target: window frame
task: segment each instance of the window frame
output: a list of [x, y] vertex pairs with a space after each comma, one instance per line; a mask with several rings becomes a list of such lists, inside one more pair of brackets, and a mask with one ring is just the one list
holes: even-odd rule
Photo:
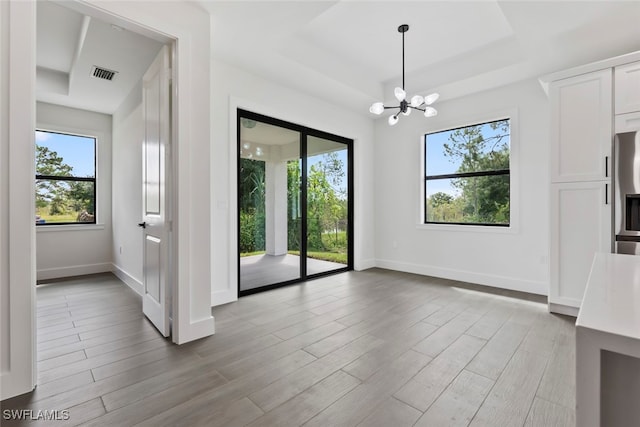
[[[54, 175], [41, 175], [35, 174], [35, 180], [65, 181], [66, 182], [93, 182], [93, 188], [94, 216], [93, 221], [81, 222], [67, 222], [35, 223], [36, 227], [43, 227], [68, 226], [96, 226], [98, 217], [98, 200], [97, 196], [98, 166], [97, 155], [98, 157], [98, 136], [87, 134], [80, 132], [53, 130], [43, 127], [36, 127], [35, 132], [44, 132], [54, 134], [93, 139], [93, 151], [94, 149], [93, 163], [94, 177], [81, 177]], [[34, 136], [34, 151], [37, 143]]]
[[[474, 120], [466, 121], [469, 124], [448, 126], [425, 132], [421, 135], [421, 158], [422, 164], [421, 171], [422, 175], [421, 192], [421, 220], [419, 225], [423, 228], [430, 228], [441, 229], [445, 227], [450, 230], [465, 231], [471, 230], [482, 231], [516, 231], [514, 220], [516, 216], [514, 211], [517, 207], [517, 201], [514, 196], [515, 180], [513, 175], [517, 149], [514, 143], [517, 139], [517, 110], [511, 110], [497, 113]], [[509, 120], [509, 168], [505, 169], [431, 175], [427, 175], [427, 166], [426, 162], [427, 150], [427, 139], [429, 135], [497, 122]], [[427, 182], [445, 179], [466, 178], [489, 176], [505, 176], [509, 176], [509, 223], [452, 222], [428, 221], [427, 204]]]

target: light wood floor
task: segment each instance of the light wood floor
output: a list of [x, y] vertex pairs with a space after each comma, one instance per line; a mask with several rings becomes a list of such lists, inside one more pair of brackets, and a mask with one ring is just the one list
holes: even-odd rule
[[[2, 409], [61, 410], [69, 409], [69, 421], [36, 421], [32, 425], [151, 426], [388, 426], [574, 426], [574, 392], [575, 340], [573, 319], [547, 313], [546, 304], [473, 290], [474, 286], [408, 274], [375, 269], [362, 272], [349, 272], [259, 294], [214, 309], [217, 333], [211, 337], [178, 347], [161, 338], [142, 316], [140, 298], [112, 275], [101, 275], [38, 287], [38, 355], [39, 385], [34, 392], [2, 402]], [[2, 426], [24, 425], [3, 420]]]

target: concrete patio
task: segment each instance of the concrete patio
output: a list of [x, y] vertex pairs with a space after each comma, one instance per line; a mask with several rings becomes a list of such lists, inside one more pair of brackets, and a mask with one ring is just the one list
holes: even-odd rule
[[[247, 290], [300, 278], [300, 257], [297, 255], [288, 254], [276, 256], [263, 254], [244, 257], [240, 257], [240, 290]], [[345, 264], [307, 258], [307, 275], [311, 275], [339, 269], [346, 267]]]

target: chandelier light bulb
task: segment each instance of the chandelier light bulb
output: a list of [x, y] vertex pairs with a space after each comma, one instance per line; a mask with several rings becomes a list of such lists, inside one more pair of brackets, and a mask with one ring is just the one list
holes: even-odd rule
[[372, 104], [369, 110], [372, 113], [378, 115], [382, 114], [382, 113], [384, 110], [384, 106], [382, 102], [376, 102]]
[[396, 98], [399, 102], [402, 102], [406, 97], [406, 93], [402, 88], [398, 87], [397, 86], [394, 90], [394, 94]]
[[410, 105], [413, 107], [418, 107], [424, 102], [424, 98], [422, 96], [418, 95], [414, 95], [411, 99]]
[[429, 95], [427, 95], [424, 99], [424, 101], [426, 105], [430, 105], [434, 103], [439, 98], [439, 94], [437, 93], [433, 93]]
[[424, 97], [421, 95], [414, 95], [407, 102], [407, 94], [404, 89], [405, 85], [405, 63], [404, 59], [405, 45], [405, 34], [409, 29], [409, 25], [403, 24], [398, 27], [398, 32], [402, 34], [402, 86], [394, 88], [394, 95], [400, 105], [395, 105], [385, 106], [383, 102], [376, 102], [371, 105], [369, 109], [370, 113], [378, 115], [382, 114], [387, 109], [394, 109], [396, 113], [388, 117], [388, 123], [392, 126], [398, 123], [400, 113], [405, 116], [409, 116], [412, 109], [420, 110], [427, 118], [435, 116], [438, 114], [437, 110], [429, 105], [437, 101], [439, 97], [439, 93], [432, 93]]
[[425, 108], [425, 112], [424, 113], [425, 117], [432, 117], [437, 115], [438, 113], [436, 109], [428, 106], [428, 107]]

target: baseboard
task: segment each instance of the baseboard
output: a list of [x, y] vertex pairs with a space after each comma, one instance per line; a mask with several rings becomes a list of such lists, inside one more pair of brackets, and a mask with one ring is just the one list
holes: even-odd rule
[[118, 266], [112, 263], [112, 267], [111, 271], [122, 281], [133, 290], [140, 295], [143, 295], [144, 291], [143, 283]]
[[359, 260], [361, 261], [355, 263], [354, 268], [356, 271], [360, 271], [365, 270], [376, 267], [376, 260], [374, 259], [367, 259], [365, 260]]
[[37, 281], [61, 278], [108, 272], [112, 271], [112, 263], [99, 263], [97, 264], [92, 264], [61, 267], [37, 270]]
[[579, 312], [579, 308], [560, 304], [550, 303], [548, 305], [549, 312], [554, 313], [566, 315], [574, 317], [577, 317]]
[[456, 269], [445, 268], [427, 265], [407, 263], [389, 260], [377, 259], [376, 266], [382, 268], [399, 271], [448, 279], [505, 289], [540, 295], [548, 295], [548, 287], [546, 283], [542, 282], [524, 280], [516, 278], [496, 275], [491, 275]]

